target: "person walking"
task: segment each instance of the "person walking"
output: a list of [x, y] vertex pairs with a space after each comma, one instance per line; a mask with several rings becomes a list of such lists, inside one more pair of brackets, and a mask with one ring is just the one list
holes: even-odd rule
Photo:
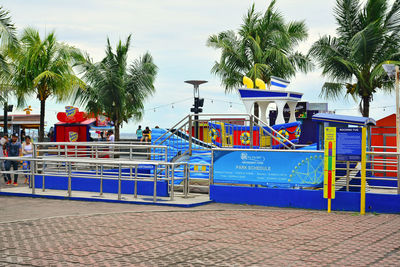
[[[22, 146], [20, 142], [18, 142], [18, 134], [14, 133], [12, 136], [11, 142], [7, 142], [6, 147], [8, 155], [8, 157], [17, 157], [22, 155]], [[17, 173], [14, 174], [14, 181], [13, 185], [18, 187], [18, 172], [17, 174], [18, 169], [19, 161], [11, 160], [6, 160], [5, 165], [5, 167], [6, 171], [10, 171], [13, 166], [13, 170]], [[7, 173], [7, 185], [11, 185], [11, 177], [10, 173]]]
[[139, 125], [137, 130], [136, 131], [137, 140], [141, 141], [143, 136], [143, 132], [141, 128], [141, 125]]
[[[26, 136], [25, 139], [24, 143], [22, 145], [22, 151], [23, 157], [33, 157], [33, 144], [32, 144], [30, 136]], [[30, 167], [30, 162], [29, 160], [25, 160], [24, 162], [23, 160], [23, 167], [24, 173], [29, 173]], [[24, 184], [29, 184], [29, 175], [25, 174], [25, 179]]]

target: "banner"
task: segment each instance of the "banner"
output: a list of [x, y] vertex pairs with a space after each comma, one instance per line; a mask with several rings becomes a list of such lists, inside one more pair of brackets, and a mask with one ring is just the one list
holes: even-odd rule
[[239, 151], [213, 150], [213, 183], [253, 184], [275, 187], [281, 187], [285, 188], [297, 186], [308, 187], [322, 186], [323, 180], [323, 153], [313, 152], [287, 151]]

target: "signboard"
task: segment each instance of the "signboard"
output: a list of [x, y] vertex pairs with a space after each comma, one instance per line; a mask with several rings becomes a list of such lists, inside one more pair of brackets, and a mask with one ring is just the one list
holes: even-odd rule
[[254, 184], [275, 187], [279, 187], [286, 188], [296, 186], [318, 186], [322, 185], [323, 179], [323, 157], [322, 153], [314, 152], [288, 151], [239, 151], [213, 150], [213, 177], [214, 183]]
[[361, 128], [337, 128], [336, 135], [337, 144], [336, 151], [336, 156], [337, 160], [344, 161], [361, 161], [362, 134]]
[[336, 127], [326, 127], [324, 135], [325, 144], [324, 155], [324, 198], [331, 199], [335, 199], [335, 182], [336, 160]]

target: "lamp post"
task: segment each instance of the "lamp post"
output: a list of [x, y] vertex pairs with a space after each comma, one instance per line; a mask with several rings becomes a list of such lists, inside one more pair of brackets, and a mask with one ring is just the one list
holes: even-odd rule
[[394, 64], [383, 64], [383, 67], [387, 74], [390, 78], [395, 78], [395, 82], [396, 100], [396, 150], [399, 154], [400, 150], [400, 106], [399, 93], [400, 95], [399, 88], [399, 66], [395, 66]]
[[204, 99], [200, 99], [199, 94], [199, 85], [205, 83], [207, 83], [207, 81], [203, 80], [188, 80], [184, 82], [187, 83], [188, 83], [193, 85], [194, 87], [193, 91], [194, 95], [194, 107], [190, 110], [195, 114], [194, 118], [195, 138], [198, 138], [199, 136], [199, 132], [198, 116], [197, 114], [202, 112], [202, 107], [204, 103]]
[[[387, 73], [389, 77], [391, 77], [395, 76], [395, 80], [396, 100], [396, 150], [399, 154], [400, 150], [400, 112], [399, 107], [400, 109], [399, 100], [399, 66], [395, 66], [394, 64], [384, 64], [383, 67]], [[397, 153], [397, 193], [400, 194], [400, 157]]]

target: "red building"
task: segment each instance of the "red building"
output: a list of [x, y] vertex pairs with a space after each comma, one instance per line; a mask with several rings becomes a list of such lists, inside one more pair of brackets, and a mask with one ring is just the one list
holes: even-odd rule
[[[396, 152], [396, 114], [392, 114], [375, 122], [377, 126], [371, 127], [371, 150], [377, 152]], [[385, 158], [382, 156], [374, 156], [374, 161], [378, 161], [378, 163], [374, 163], [373, 169], [388, 170], [388, 172], [376, 172], [375, 175], [378, 176], [382, 176], [393, 177], [397, 176], [396, 167], [397, 157], [392, 157], [386, 156]], [[380, 160], [383, 163], [379, 163]]]

